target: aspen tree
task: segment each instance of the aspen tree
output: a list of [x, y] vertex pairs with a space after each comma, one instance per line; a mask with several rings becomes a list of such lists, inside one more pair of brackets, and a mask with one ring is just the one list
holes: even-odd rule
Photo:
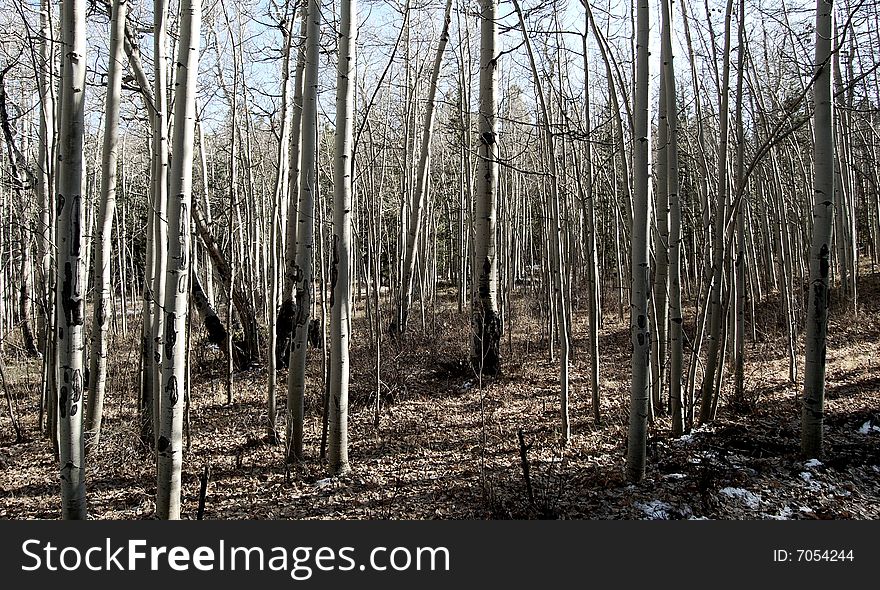
[[590, 28], [588, 17], [585, 21], [585, 29], [582, 38], [582, 48], [584, 64], [584, 131], [588, 139], [585, 143], [584, 172], [581, 185], [583, 193], [586, 211], [587, 239], [587, 272], [589, 287], [589, 315], [590, 377], [594, 420], [597, 425], [601, 422], [601, 414], [599, 389], [599, 326], [601, 319], [599, 264], [597, 248], [597, 192], [594, 188], [594, 176], [593, 149], [591, 133], [591, 121], [590, 82], [587, 43]]
[[513, 4], [518, 18], [536, 87], [542, 116], [542, 126], [547, 152], [547, 160], [549, 171], [551, 219], [549, 229], [553, 234], [550, 246], [550, 274], [552, 278], [553, 304], [560, 348], [559, 355], [560, 408], [562, 437], [563, 443], [567, 444], [570, 439], [569, 402], [569, 358], [570, 352], [568, 307], [566, 301], [566, 290], [563, 275], [565, 268], [560, 211], [559, 180], [557, 176], [556, 156], [550, 118], [532, 47], [528, 36], [522, 11], [517, 0], [513, 0]]
[[315, 192], [317, 188], [317, 96], [319, 45], [321, 20], [321, 6], [319, 0], [308, 0], [306, 51], [303, 94], [301, 156], [299, 185], [300, 191], [296, 223], [296, 257], [293, 272], [295, 279], [295, 311], [288, 377], [288, 408], [287, 461], [303, 460], [303, 429], [307, 338], [312, 304], [311, 299], [314, 281], [312, 259], [314, 244], [314, 222]]
[[275, 364], [281, 366], [287, 367], [290, 357], [290, 341], [294, 317], [296, 311], [294, 302], [296, 278], [296, 232], [298, 224], [296, 218], [299, 202], [299, 182], [302, 135], [303, 80], [306, 64], [306, 33], [308, 26], [308, 7], [305, 2], [300, 9], [300, 31], [296, 54], [296, 71], [293, 81], [293, 100], [290, 127], [290, 150], [289, 154], [286, 221], [285, 226], [287, 234], [284, 240], [284, 260], [281, 285], [281, 304], [278, 310], [278, 316], [275, 341]]
[[57, 237], [58, 279], [56, 283], [57, 351], [58, 376], [56, 380], [59, 429], [59, 454], [61, 483], [62, 515], [63, 519], [86, 519], [86, 508], [85, 455], [82, 427], [85, 364], [84, 359], [84, 313], [86, 286], [86, 269], [84, 263], [85, 238], [84, 208], [85, 180], [83, 159], [86, 56], [85, 2], [81, 0], [68, 0], [62, 4], [62, 71], [60, 129], [57, 169]]
[[280, 25], [283, 36], [283, 46], [281, 97], [281, 129], [278, 150], [278, 163], [275, 179], [275, 187], [272, 204], [272, 221], [269, 227], [271, 248], [270, 256], [271, 288], [271, 304], [269, 308], [269, 369], [267, 395], [267, 426], [269, 439], [273, 442], [277, 440], [276, 425], [276, 396], [275, 398], [277, 359], [276, 351], [277, 343], [277, 315], [274, 311], [280, 289], [278, 267], [279, 249], [279, 240], [282, 236], [281, 209], [288, 189], [290, 161], [290, 120], [291, 116], [289, 63], [293, 40], [292, 24], [294, 19], [288, 21], [286, 13]]
[[735, 186], [737, 198], [735, 203], [736, 227], [736, 256], [734, 262], [734, 283], [735, 305], [733, 310], [734, 316], [733, 352], [734, 372], [734, 393], [733, 402], [735, 406], [741, 407], [745, 404], [744, 381], [744, 358], [745, 354], [744, 341], [745, 322], [746, 284], [745, 274], [746, 250], [745, 221], [746, 210], [744, 194], [745, 188], [744, 153], [745, 149], [744, 130], [742, 117], [743, 109], [743, 98], [745, 39], [745, 1], [740, 0], [738, 11], [737, 83], [736, 87], [735, 110], [736, 159]]
[[804, 384], [802, 403], [801, 450], [806, 457], [818, 457], [822, 454], [826, 350], [830, 261], [830, 248], [833, 214], [833, 191], [834, 161], [831, 59], [832, 19], [833, 0], [817, 0], [816, 19], [814, 108], [814, 139], [813, 225], [810, 249], [810, 273], [805, 341], [806, 350]]
[[395, 317], [395, 330], [401, 334], [405, 332], [411, 299], [419, 243], [422, 237], [422, 228], [427, 196], [430, 171], [430, 154], [435, 115], [435, 99], [443, 55], [449, 39], [452, 0], [446, 0], [443, 23], [431, 73], [423, 125], [416, 180], [413, 192], [413, 201], [409, 209], [408, 229], [405, 235], [406, 239], [405, 257], [403, 267], [403, 275], [400, 286], [401, 290], [398, 300], [398, 308]]
[[651, 332], [649, 321], [649, 212], [648, 189], [649, 177], [648, 154], [648, 76], [649, 9], [647, 0], [639, 0], [637, 8], [636, 53], [636, 88], [634, 104], [633, 186], [634, 190], [631, 262], [632, 283], [631, 304], [632, 380], [631, 384], [626, 475], [628, 480], [638, 483], [645, 475], [647, 423], [649, 408]]
[[481, 27], [478, 130], [479, 135], [478, 156], [479, 157], [474, 216], [474, 268], [477, 273], [477, 293], [473, 301], [472, 323], [473, 337], [472, 365], [480, 375], [496, 375], [500, 373], [500, 343], [502, 324], [498, 309], [498, 262], [496, 250], [496, 210], [498, 179], [498, 152], [496, 129], [497, 44], [497, 0], [480, 0]]
[[681, 207], [679, 189], [678, 118], [672, 37], [671, 0], [661, 0], [661, 7], [663, 23], [661, 44], [664, 85], [666, 96], [667, 123], [668, 127], [667, 182], [670, 227], [669, 240], [669, 385], [669, 394], [673, 436], [682, 435], [684, 428], [684, 422], [682, 402], [682, 362], [683, 350], [682, 335], [681, 280], [680, 262], [681, 256]]
[[37, 168], [38, 181], [36, 186], [40, 200], [41, 217], [38, 253], [42, 279], [41, 286], [41, 302], [38, 322], [42, 319], [44, 325], [38, 325], [38, 339], [43, 353], [40, 416], [38, 426], [42, 429], [43, 407], [46, 406], [47, 430], [55, 445], [57, 441], [57, 433], [55, 416], [57, 404], [54, 399], [56, 371], [55, 366], [56, 357], [54, 279], [55, 268], [53, 264], [54, 257], [56, 209], [53, 204], [55, 181], [54, 169], [55, 147], [56, 87], [53, 73], [55, 57], [54, 44], [54, 28], [52, 24], [52, 4], [47, 0], [40, 0], [40, 34], [38, 72], [37, 79], [40, 105]]
[[201, 0], [180, 0], [180, 34], [178, 48], [173, 136], [174, 154], [170, 178], [171, 182], [168, 212], [169, 238], [165, 301], [165, 331], [158, 418], [157, 458], [158, 462], [156, 511], [159, 518], [173, 520], [180, 519], [183, 415], [184, 417], [184, 392], [186, 384], [186, 352], [189, 300], [190, 250], [193, 158], [195, 133], [195, 103], [199, 56], [199, 39], [201, 20]]
[[94, 301], [89, 374], [88, 399], [85, 431], [87, 452], [96, 447], [100, 437], [107, 372], [108, 338], [108, 317], [111, 307], [111, 262], [113, 221], [116, 203], [116, 188], [119, 115], [122, 77], [124, 70], [124, 57], [123, 42], [128, 0], [113, 0], [110, 29], [110, 53], [108, 70], [102, 160], [101, 200], [99, 206], [93, 281], [98, 292]]
[[717, 198], [711, 255], [708, 308], [709, 322], [708, 344], [706, 366], [701, 386], [700, 423], [710, 422], [714, 416], [713, 406], [717, 403], [716, 399], [719, 394], [715, 386], [718, 377], [723, 370], [723, 355], [719, 352], [722, 345], [722, 328], [724, 312], [723, 299], [723, 281], [726, 243], [725, 242], [725, 221], [727, 216], [729, 191], [727, 169], [729, 114], [729, 83], [731, 40], [731, 17], [733, 0], [728, 0], [725, 15], [725, 22], [723, 62], [719, 101], [719, 133]]
[[49, 358], [48, 344], [52, 339], [47, 336], [51, 332], [50, 277], [52, 256], [51, 247], [54, 243], [52, 198], [53, 190], [53, 160], [55, 145], [55, 88], [53, 72], [54, 55], [51, 5], [48, 0], [40, 0], [40, 31], [38, 73], [38, 91], [40, 99], [40, 117], [38, 137], [38, 151], [36, 169], [38, 180], [36, 186], [39, 199], [41, 216], [38, 255], [42, 276], [40, 309], [44, 311], [37, 317], [42, 319], [43, 325], [38, 325], [38, 337], [44, 356], [44, 364]]
[[331, 290], [330, 307], [330, 359], [328, 457], [331, 472], [335, 475], [346, 473], [350, 469], [348, 459], [348, 403], [350, 324], [350, 264], [353, 154], [352, 149], [354, 102], [357, 7], [357, 0], [342, 0], [340, 22], [336, 106], [336, 126], [334, 172], [333, 227], [330, 273]]

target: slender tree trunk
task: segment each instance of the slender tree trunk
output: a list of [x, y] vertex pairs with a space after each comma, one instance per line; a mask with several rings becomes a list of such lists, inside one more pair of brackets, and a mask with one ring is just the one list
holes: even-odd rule
[[496, 249], [496, 210], [498, 175], [498, 148], [496, 136], [496, 124], [497, 48], [497, 0], [480, 0], [481, 22], [480, 69], [478, 127], [479, 137], [478, 154], [479, 158], [474, 217], [475, 242], [474, 257], [474, 267], [477, 273], [477, 295], [474, 299], [472, 320], [473, 340], [472, 363], [478, 374], [491, 376], [500, 374], [500, 344], [502, 325], [498, 310], [498, 263]]
[[746, 209], [744, 194], [746, 180], [744, 174], [744, 133], [742, 117], [743, 107], [744, 58], [746, 49], [745, 28], [745, 1], [740, 0], [738, 12], [738, 39], [736, 99], [734, 120], [737, 146], [736, 151], [736, 164], [735, 183], [737, 199], [736, 208], [736, 256], [734, 262], [735, 288], [734, 323], [735, 328], [733, 353], [734, 369], [734, 391], [733, 404], [740, 409], [745, 403], [744, 380], [744, 356], [745, 309], [747, 296], [745, 279], [746, 249], [745, 222]]
[[[333, 227], [330, 273], [331, 288], [330, 311], [330, 360], [328, 458], [331, 473], [338, 475], [349, 471], [348, 450], [348, 408], [350, 321], [350, 280], [349, 275], [351, 240], [352, 176], [353, 167], [352, 138], [354, 109], [353, 105], [357, 22], [357, 0], [342, 0], [341, 10], [336, 105], [336, 132], [334, 172]], [[452, 0], [447, 0], [448, 7]]]
[[583, 180], [579, 185], [583, 192], [583, 200], [586, 213], [586, 229], [587, 277], [589, 288], [588, 296], [589, 306], [590, 379], [594, 421], [598, 425], [601, 421], [599, 374], [599, 327], [601, 319], [600, 284], [597, 244], [597, 195], [594, 186], [593, 148], [591, 140], [591, 120], [587, 42], [590, 27], [587, 21], [582, 41], [585, 80], [584, 85], [584, 131], [588, 139], [585, 144], [584, 172], [582, 176], [579, 170], [576, 177]]
[[192, 176], [196, 113], [195, 102], [199, 55], [199, 37], [201, 18], [201, 0], [180, 0], [180, 34], [178, 50], [175, 98], [174, 131], [174, 157], [172, 163], [168, 225], [170, 229], [165, 300], [166, 308], [164, 347], [159, 404], [157, 449], [158, 465], [156, 511], [160, 519], [176, 520], [180, 518], [183, 441], [184, 394], [186, 385], [186, 351], [189, 301], [190, 235], [192, 192]]
[[302, 145], [299, 188], [300, 194], [296, 222], [298, 226], [296, 233], [296, 264], [292, 271], [295, 279], [295, 316], [288, 377], [288, 416], [287, 461], [303, 460], [303, 430], [306, 362], [312, 291], [314, 282], [312, 259], [314, 247], [314, 214], [317, 185], [316, 161], [317, 157], [317, 95], [319, 46], [321, 19], [321, 6], [319, 0], [309, 0], [302, 116]]
[[569, 396], [569, 324], [566, 286], [564, 278], [565, 262], [560, 209], [559, 181], [557, 174], [556, 153], [550, 117], [530, 40], [528, 36], [522, 11], [517, 1], [514, 0], [513, 4], [518, 17], [534, 80], [541, 110], [544, 141], [547, 151], [547, 160], [549, 172], [551, 217], [549, 230], [554, 234], [551, 240], [550, 272], [553, 294], [553, 304], [559, 344], [559, 374], [561, 411], [561, 427], [563, 444], [567, 444], [570, 439]]
[[659, 87], [656, 160], [655, 172], [656, 178], [654, 221], [656, 227], [654, 245], [655, 273], [654, 277], [652, 306], [655, 332], [652, 342], [652, 414], [663, 414], [662, 396], [665, 380], [669, 309], [668, 304], [669, 284], [670, 212], [668, 188], [669, 180], [668, 176], [669, 130], [668, 94], [666, 90], [667, 79], [664, 69], [669, 57], [666, 53], [666, 46], [661, 40], [661, 73]]
[[729, 120], [728, 105], [731, 40], [731, 16], [733, 0], [728, 0], [725, 18], [725, 46], [723, 56], [724, 61], [720, 92], [717, 204], [716, 205], [710, 276], [708, 342], [706, 365], [701, 386], [700, 422], [705, 423], [711, 420], [714, 398], [721, 393], [715, 389], [716, 373], [724, 363], [719, 353], [723, 316], [722, 309], [724, 264], [726, 247], [725, 240], [725, 220], [727, 215], [728, 185], [728, 164], [727, 160], [728, 148], [728, 128]]
[[433, 65], [426, 101], [426, 108], [420, 148], [416, 182], [413, 192], [413, 201], [410, 207], [408, 229], [406, 235], [406, 248], [400, 294], [392, 332], [403, 334], [406, 330], [407, 318], [412, 298], [412, 291], [419, 243], [421, 239], [422, 228], [428, 190], [428, 184], [430, 173], [430, 151], [434, 120], [436, 91], [444, 52], [449, 39], [449, 27], [451, 20], [451, 12], [452, 0], [446, 0], [443, 23]]
[[806, 329], [806, 354], [802, 414], [801, 451], [806, 457], [818, 457], [822, 454], [826, 350], [831, 235], [833, 215], [833, 181], [834, 169], [833, 110], [831, 76], [831, 45], [833, 0], [817, 0], [816, 17], [815, 79], [814, 94], [814, 183], [813, 226], [810, 251], [810, 274]]
[[86, 246], [84, 232], [84, 201], [85, 181], [83, 155], [86, 55], [85, 1], [69, 0], [62, 5], [62, 32], [63, 54], [60, 133], [58, 149], [57, 225], [59, 279], [56, 286], [58, 333], [58, 366], [57, 391], [59, 430], [59, 451], [62, 505], [62, 518], [67, 519], [86, 519], [85, 453], [82, 426], [85, 364], [84, 359], [84, 312], [86, 285], [86, 271], [83, 257]]
[[290, 343], [295, 316], [296, 250], [298, 222], [297, 216], [300, 193], [300, 169], [302, 134], [303, 94], [303, 82], [305, 67], [308, 12], [305, 2], [301, 9], [301, 22], [293, 91], [292, 118], [290, 128], [290, 162], [287, 211], [286, 212], [286, 231], [280, 308], [277, 315], [275, 353], [277, 366], [285, 366], [289, 365]]
[[670, 355], [669, 394], [673, 436], [680, 436], [684, 430], [684, 423], [682, 401], [682, 359], [683, 355], [682, 336], [681, 281], [680, 261], [681, 255], [681, 206], [679, 190], [678, 141], [678, 118], [672, 37], [671, 0], [662, 0], [661, 5], [663, 22], [662, 35], [662, 49], [665, 56], [662, 62], [665, 85], [668, 132], [667, 177], [670, 228], [669, 239], [669, 332]]
[[281, 104], [281, 129], [278, 152], [278, 161], [272, 205], [272, 222], [269, 229], [270, 235], [271, 304], [269, 308], [269, 369], [267, 395], [267, 435], [273, 443], [277, 441], [276, 421], [277, 343], [277, 319], [276, 306], [280, 289], [279, 282], [279, 240], [282, 236], [281, 212], [285, 196], [287, 195], [290, 163], [290, 125], [291, 111], [289, 98], [290, 88], [289, 63], [293, 40], [292, 24], [294, 19], [289, 20], [285, 14], [281, 27], [284, 38], [284, 44], [282, 65]]
[[631, 262], [632, 282], [631, 309], [631, 339], [633, 348], [631, 366], [632, 373], [626, 473], [628, 481], [640, 482], [645, 473], [647, 429], [647, 421], [649, 409], [651, 332], [648, 313], [650, 284], [649, 271], [649, 252], [648, 149], [649, 145], [648, 128], [648, 77], [649, 8], [647, 0], [639, 0], [637, 10], [637, 21], [636, 90], [634, 104], [634, 117], [633, 179], [634, 189]]
[[[51, 16], [52, 8], [48, 0], [41, 0], [40, 11], [40, 52], [38, 82], [38, 90], [40, 98], [40, 114], [37, 167], [38, 181], [36, 185], [40, 204], [40, 236], [38, 252], [41, 271], [40, 294], [40, 313], [38, 317], [38, 340], [45, 359], [49, 358], [48, 344], [51, 340], [48, 336], [50, 331], [52, 311], [50, 300], [51, 283], [50, 278], [53, 257], [52, 248], [54, 244], [52, 195], [54, 183], [53, 174], [53, 166], [55, 151], [55, 88], [53, 71], [54, 57], [53, 37], [54, 33]], [[43, 388], [47, 390], [47, 383], [43, 383]]]
[[101, 195], [98, 216], [96, 243], [97, 249], [94, 264], [94, 284], [97, 291], [94, 302], [88, 390], [89, 389], [85, 430], [87, 453], [97, 446], [100, 436], [107, 374], [108, 334], [108, 317], [111, 299], [111, 274], [112, 230], [116, 201], [116, 173], [121, 86], [124, 63], [123, 39], [128, 0], [114, 0], [112, 9], [110, 41], [110, 55], [108, 73], [103, 145]]

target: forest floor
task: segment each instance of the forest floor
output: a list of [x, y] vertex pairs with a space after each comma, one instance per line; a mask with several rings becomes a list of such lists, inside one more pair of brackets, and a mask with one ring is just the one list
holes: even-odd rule
[[[551, 361], [535, 310], [515, 299], [503, 345], [503, 376], [480, 384], [467, 364], [468, 320], [449, 295], [428, 315], [426, 332], [415, 310], [405, 349], [384, 343], [381, 351], [382, 409], [378, 427], [374, 427], [375, 358], [361, 324], [353, 341], [349, 450], [352, 472], [345, 477], [327, 478], [326, 464], [317, 457], [321, 434], [321, 353], [311, 350], [306, 408], [306, 464], [286, 470], [283, 445], [269, 445], [265, 430], [266, 369], [236, 374], [233, 404], [226, 404], [224, 364], [219, 352], [205, 349], [198, 332], [193, 335], [190, 447], [183, 460], [183, 518], [195, 519], [202, 468], [211, 465], [205, 519], [878, 519], [880, 511], [880, 273], [860, 278], [860, 312], [856, 317], [833, 304], [829, 327], [824, 458], [805, 462], [799, 455], [799, 385], [788, 382], [788, 357], [776, 298], [757, 304], [756, 341], [747, 340], [745, 385], [750, 408], [734, 412], [728, 405], [728, 383], [715, 421], [677, 439], [671, 436], [669, 418], [659, 414], [649, 430], [647, 475], [639, 485], [627, 484], [624, 475], [629, 387], [629, 328], [609, 309], [600, 336], [601, 425], [594, 424], [589, 386], [586, 311], [576, 312], [571, 377], [571, 442], [565, 449], [559, 445], [558, 365]], [[100, 447], [88, 460], [88, 505], [95, 519], [149, 519], [154, 514], [155, 462], [139, 443], [136, 404], [136, 324], [129, 325], [129, 339], [118, 338], [111, 357], [105, 424]], [[47, 440], [37, 432], [39, 361], [16, 360], [7, 351], [5, 372], [25, 429], [26, 441], [16, 442], [5, 405], [0, 412], [0, 519], [55, 519], [60, 513], [57, 464]], [[526, 492], [518, 437], [521, 429], [527, 446], [534, 500]], [[286, 371], [279, 371], [279, 432], [284, 432]], [[802, 333], [798, 335], [799, 376], [803, 371]]]

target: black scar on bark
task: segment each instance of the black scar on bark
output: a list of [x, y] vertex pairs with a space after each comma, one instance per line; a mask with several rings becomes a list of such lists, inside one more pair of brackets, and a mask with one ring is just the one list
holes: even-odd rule
[[289, 359], [290, 342], [295, 314], [295, 306], [292, 299], [288, 299], [283, 301], [279, 309], [276, 327], [276, 367], [288, 367]]
[[59, 408], [59, 414], [61, 418], [67, 418], [67, 406], [68, 390], [67, 386], [62, 386], [60, 389], [58, 402]]
[[72, 305], [73, 275], [72, 266], [70, 262], [66, 262], [64, 269], [64, 277], [62, 281], [62, 286], [61, 301], [64, 312], [66, 324], [71, 326], [73, 323], [72, 317], [73, 315]]
[[84, 386], [84, 378], [81, 370], [77, 369], [73, 371], [71, 382], [71, 402], [79, 402], [82, 397]]
[[98, 299], [96, 308], [95, 313], [95, 321], [98, 326], [104, 326], [106, 318], [106, 308], [105, 301], [102, 296], [102, 298]]
[[172, 375], [169, 379], [165, 387], [165, 392], [168, 399], [172, 407], [176, 405], [179, 399], [178, 385], [176, 377]]
[[157, 442], [157, 451], [161, 453], [167, 451], [170, 446], [170, 440], [164, 436], [160, 436]]
[[820, 275], [821, 279], [827, 279], [829, 275], [829, 250], [827, 244], [823, 244], [820, 249], [819, 257]]
[[339, 238], [338, 234], [334, 234], [333, 236], [332, 257], [330, 267], [330, 279], [331, 283], [330, 302], [330, 308], [332, 309], [335, 303], [335, 290], [338, 279], [339, 251]]
[[174, 346], [177, 339], [177, 332], [174, 326], [174, 314], [169, 312], [166, 321], [165, 348], [165, 358], [172, 358]]

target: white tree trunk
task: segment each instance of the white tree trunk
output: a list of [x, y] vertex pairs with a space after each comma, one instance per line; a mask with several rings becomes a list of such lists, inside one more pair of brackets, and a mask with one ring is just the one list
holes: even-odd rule
[[84, 207], [85, 180], [83, 159], [86, 56], [85, 0], [68, 0], [62, 4], [62, 32], [63, 54], [60, 130], [58, 149], [57, 216], [58, 279], [56, 284], [57, 350], [58, 362], [57, 393], [59, 429], [59, 451], [62, 501], [62, 517], [66, 519], [86, 519], [85, 461], [82, 425], [85, 363], [84, 358], [84, 313], [86, 286], [86, 269], [84, 263], [85, 238]]
[[833, 140], [833, 107], [831, 87], [831, 45], [833, 0], [817, 0], [816, 17], [815, 81], [814, 92], [814, 183], [813, 226], [810, 253], [810, 271], [806, 331], [806, 350], [802, 416], [801, 449], [806, 457], [817, 457], [821, 455], [823, 443], [824, 384], [826, 357], [826, 343], [830, 263], [830, 246], [833, 216], [834, 145]]
[[672, 37], [671, 0], [662, 0], [661, 5], [663, 22], [662, 37], [662, 47], [665, 57], [662, 61], [665, 84], [668, 132], [667, 175], [667, 184], [670, 228], [669, 239], [669, 363], [669, 394], [673, 436], [680, 436], [684, 430], [684, 417], [682, 399], [682, 366], [683, 348], [682, 335], [681, 282], [680, 260], [681, 256], [681, 209], [679, 192], [677, 104]]
[[94, 301], [89, 374], [89, 390], [85, 431], [87, 453], [99, 443], [107, 375], [108, 333], [108, 315], [111, 309], [111, 273], [112, 231], [116, 200], [116, 178], [119, 114], [122, 76], [124, 72], [124, 57], [123, 45], [125, 22], [128, 5], [127, 0], [114, 0], [112, 7], [110, 42], [110, 55], [108, 71], [102, 161], [101, 197], [98, 215], [93, 284], [98, 292]]
[[278, 165], [275, 178], [275, 186], [272, 205], [272, 221], [269, 228], [270, 239], [271, 304], [269, 308], [269, 369], [267, 393], [267, 434], [271, 442], [277, 441], [276, 424], [276, 406], [277, 358], [276, 354], [277, 338], [277, 318], [276, 307], [280, 290], [279, 279], [279, 257], [281, 257], [279, 242], [282, 238], [283, 226], [281, 222], [281, 213], [288, 187], [290, 160], [290, 141], [289, 136], [291, 114], [290, 101], [290, 86], [289, 65], [293, 39], [293, 31], [288, 29], [295, 19], [288, 21], [286, 14], [282, 23], [284, 41], [282, 66], [281, 121], [281, 130], [278, 149]]
[[648, 242], [649, 218], [648, 186], [649, 182], [648, 155], [648, 77], [649, 8], [647, 0], [639, 0], [637, 18], [636, 90], [634, 102], [633, 184], [634, 188], [631, 264], [632, 280], [631, 309], [631, 337], [633, 349], [631, 363], [632, 372], [626, 474], [629, 481], [638, 482], [645, 476], [647, 422], [649, 407], [651, 333], [648, 313], [650, 284], [649, 275], [649, 246]]
[[336, 126], [334, 172], [333, 229], [330, 274], [331, 288], [330, 311], [330, 359], [328, 460], [331, 472], [335, 475], [349, 471], [348, 452], [348, 404], [350, 325], [350, 264], [353, 155], [352, 151], [355, 73], [357, 6], [356, 0], [342, 0], [340, 20], [336, 107]]
[[158, 465], [156, 511], [160, 519], [179, 519], [181, 498], [182, 439], [186, 374], [186, 351], [189, 302], [190, 236], [192, 193], [192, 177], [196, 114], [195, 103], [199, 56], [199, 36], [201, 21], [201, 0], [180, 0], [180, 36], [178, 48], [173, 139], [174, 153], [172, 164], [168, 223], [169, 227], [168, 254], [165, 300], [165, 331], [158, 418], [158, 438], [157, 443]]
[[416, 182], [409, 214], [408, 230], [405, 235], [406, 239], [406, 250], [400, 287], [402, 291], [399, 296], [395, 325], [396, 331], [403, 334], [406, 330], [407, 318], [412, 297], [412, 292], [418, 248], [421, 236], [425, 205], [427, 197], [430, 171], [430, 147], [433, 131], [436, 93], [443, 55], [449, 39], [449, 27], [451, 20], [451, 12], [452, 0], [446, 0], [443, 23], [433, 65], [428, 91], [420, 148]]
[[303, 89], [308, 21], [307, 5], [301, 7], [301, 21], [293, 90], [293, 100], [290, 130], [290, 142], [288, 195], [285, 226], [286, 232], [284, 243], [284, 258], [282, 274], [281, 301], [276, 328], [277, 333], [275, 347], [276, 364], [286, 366], [289, 362], [289, 351], [295, 312], [296, 255], [297, 225], [297, 215], [300, 193], [300, 170], [302, 135]]
[[722, 300], [724, 296], [722, 285], [724, 269], [726, 243], [725, 238], [725, 225], [728, 203], [728, 169], [729, 89], [731, 41], [731, 19], [733, 0], [728, 0], [726, 9], [725, 22], [723, 64], [720, 90], [719, 113], [718, 183], [709, 280], [709, 299], [707, 303], [709, 316], [708, 333], [709, 342], [707, 350], [706, 365], [701, 387], [700, 423], [706, 423], [712, 420], [719, 393], [715, 388], [716, 376], [723, 371], [723, 359], [720, 353], [724, 309]]
[[501, 318], [498, 312], [498, 263], [496, 249], [496, 213], [498, 170], [498, 151], [496, 134], [497, 38], [497, 0], [480, 0], [481, 14], [481, 29], [478, 126], [479, 138], [474, 220], [474, 269], [477, 274], [472, 323], [473, 337], [472, 365], [479, 374], [496, 375], [500, 372], [500, 341], [502, 330]]
[[321, 6], [318, 0], [309, 0], [303, 98], [300, 178], [299, 182], [300, 194], [297, 215], [296, 243], [297, 247], [296, 264], [293, 270], [295, 281], [295, 312], [288, 378], [288, 419], [287, 456], [289, 461], [303, 459], [303, 431], [305, 380], [308, 329], [311, 311], [311, 298], [314, 281], [312, 259], [314, 244], [314, 204], [317, 187], [316, 161], [317, 157], [316, 134], [318, 67], [321, 18]]

